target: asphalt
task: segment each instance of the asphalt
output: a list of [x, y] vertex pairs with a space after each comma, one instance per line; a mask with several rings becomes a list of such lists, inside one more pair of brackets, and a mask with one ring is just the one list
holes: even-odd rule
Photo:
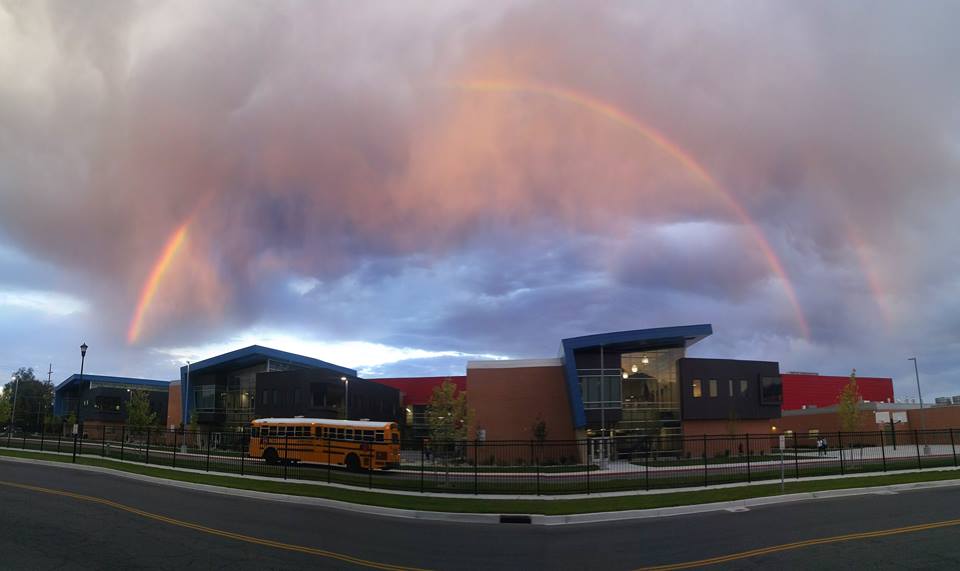
[[[359, 568], [391, 565], [438, 569], [631, 569], [652, 565], [681, 563], [800, 541], [952, 520], [960, 520], [960, 487], [889, 494], [848, 497], [752, 508], [742, 512], [716, 512], [666, 518], [551, 527], [516, 524], [474, 524], [394, 519], [317, 507], [228, 496], [154, 484], [106, 474], [0, 460], [0, 504], [4, 530], [0, 535], [0, 569], [260, 569]], [[960, 525], [810, 546], [733, 560], [710, 568], [840, 569], [846, 567], [960, 569]], [[4, 485], [11, 483], [92, 496], [117, 503], [123, 507]], [[365, 560], [347, 562], [344, 556]]]

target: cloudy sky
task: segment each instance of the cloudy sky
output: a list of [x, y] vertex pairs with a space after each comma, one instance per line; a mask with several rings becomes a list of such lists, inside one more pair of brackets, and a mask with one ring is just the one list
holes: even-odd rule
[[467, 358], [555, 356], [561, 338], [597, 332], [710, 322], [716, 334], [690, 351], [698, 356], [779, 360], [782, 369], [895, 377], [898, 396], [916, 396], [910, 355], [918, 355], [927, 398], [960, 393], [960, 97], [958, 5], [952, 2], [505, 2], [42, 2], [0, 1], [0, 370], [32, 366], [61, 380], [79, 368], [79, 343], [88, 342], [87, 372], [173, 379], [180, 363], [257, 342], [350, 366], [370, 376], [462, 373]]

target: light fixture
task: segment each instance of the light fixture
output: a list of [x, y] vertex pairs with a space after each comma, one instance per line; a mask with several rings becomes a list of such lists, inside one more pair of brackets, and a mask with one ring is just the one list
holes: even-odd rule
[[644, 364], [649, 364], [649, 359], [647, 356], [643, 356], [641, 360], [641, 363]]
[[622, 374], [622, 378], [625, 379], [629, 378], [628, 377], [628, 374], [625, 370]]
[[638, 366], [635, 364], [633, 364], [631, 368], [632, 373], [637, 373], [638, 371]]

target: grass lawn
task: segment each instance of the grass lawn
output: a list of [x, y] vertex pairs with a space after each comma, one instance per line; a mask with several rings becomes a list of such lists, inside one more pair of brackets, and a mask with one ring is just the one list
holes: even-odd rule
[[[502, 500], [479, 498], [440, 498], [399, 495], [341, 489], [315, 485], [247, 479], [225, 475], [188, 473], [150, 466], [118, 462], [102, 458], [78, 457], [78, 463], [174, 480], [250, 490], [324, 498], [369, 505], [418, 510], [481, 513], [517, 513], [555, 515], [624, 510], [657, 508], [780, 495], [779, 484], [770, 484], [731, 488], [682, 491], [664, 494], [563, 500], [526, 499], [522, 500]], [[933, 471], [916, 473], [812, 481], [786, 482], [785, 493], [793, 493], [917, 482], [957, 479], [960, 473], [953, 471]], [[28, 451], [0, 450], [0, 455], [70, 463], [70, 457]]]

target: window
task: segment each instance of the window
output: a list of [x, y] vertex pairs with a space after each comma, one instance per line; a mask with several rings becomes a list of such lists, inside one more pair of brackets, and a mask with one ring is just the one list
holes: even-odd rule
[[254, 437], [258, 437], [260, 432], [260, 429], [257, 427], [253, 427], [251, 430], [251, 436]]
[[702, 395], [702, 383], [700, 379], [696, 379], [692, 381], [692, 394], [693, 398], [700, 398]]
[[728, 384], [729, 392], [728, 396], [732, 398], [734, 395], [734, 383], [732, 379], [728, 380]]
[[353, 440], [354, 436], [354, 432], [353, 429], [346, 429], [345, 432], [344, 438], [347, 440]]
[[384, 440], [384, 431], [380, 430], [377, 430], [375, 434], [375, 441], [378, 442], [383, 442]]
[[741, 396], [746, 395], [748, 391], [749, 386], [747, 380], [743, 379], [742, 379], [738, 382], [740, 382], [740, 392]]
[[709, 396], [712, 398], [718, 396], [718, 383], [716, 379], [710, 379], [708, 382], [709, 392]]
[[120, 413], [120, 399], [116, 397], [97, 396], [95, 399], [95, 408], [103, 412], [114, 413]]
[[770, 405], [778, 405], [782, 403], [782, 385], [780, 377], [763, 377], [761, 380], [761, 404]]
[[366, 441], [374, 441], [374, 434], [372, 430], [364, 430], [363, 433], [363, 440]]

